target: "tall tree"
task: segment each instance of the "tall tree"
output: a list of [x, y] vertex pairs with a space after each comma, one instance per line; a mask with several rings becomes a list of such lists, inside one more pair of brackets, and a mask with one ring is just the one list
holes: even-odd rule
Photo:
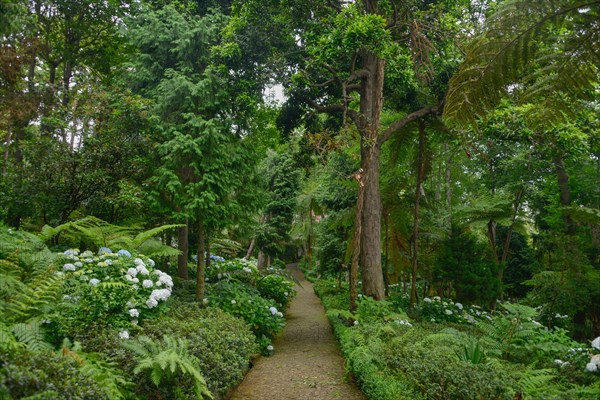
[[[364, 294], [380, 299], [384, 297], [384, 286], [381, 267], [381, 205], [379, 185], [381, 146], [402, 127], [425, 116], [441, 112], [440, 91], [448, 74], [433, 73], [437, 51], [442, 48], [450, 54], [454, 51], [448, 41], [438, 40], [439, 47], [433, 45], [435, 35], [452, 27], [449, 21], [453, 19], [445, 2], [420, 3], [371, 0], [364, 0], [359, 2], [331, 1], [318, 3], [307, 1], [286, 2], [285, 7], [274, 1], [270, 2], [269, 13], [280, 5], [279, 14], [273, 21], [262, 19], [263, 24], [285, 21], [289, 24], [282, 32], [293, 37], [297, 50], [291, 58], [292, 68], [299, 71], [293, 78], [294, 86], [290, 97], [320, 113], [336, 113], [341, 116], [342, 123], [352, 124], [360, 136], [361, 150], [361, 182], [358, 189], [363, 191], [360, 218], [361, 223], [360, 250]], [[265, 13], [263, 2], [240, 2], [239, 15], [251, 23]], [[385, 105], [399, 111], [395, 118], [382, 124], [382, 113]], [[395, 103], [385, 103], [386, 96]], [[442, 69], [451, 67], [445, 64]]]

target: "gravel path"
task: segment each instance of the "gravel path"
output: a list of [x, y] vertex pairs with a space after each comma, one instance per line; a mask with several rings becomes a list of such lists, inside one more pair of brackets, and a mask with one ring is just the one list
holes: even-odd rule
[[288, 267], [288, 271], [296, 277], [301, 286], [296, 286], [297, 296], [292, 302], [286, 315], [287, 324], [283, 332], [274, 342], [275, 351], [272, 356], [259, 358], [230, 399], [233, 400], [364, 400], [365, 398], [356, 385], [349, 381], [343, 366], [344, 360], [339, 350], [320, 300], [313, 291], [312, 285], [306, 279], [295, 264]]

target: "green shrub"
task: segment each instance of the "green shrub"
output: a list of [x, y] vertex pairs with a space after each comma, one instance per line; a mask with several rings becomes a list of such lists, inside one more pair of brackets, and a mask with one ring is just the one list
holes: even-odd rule
[[21, 398], [31, 396], [42, 399], [66, 399], [97, 400], [107, 398], [103, 389], [93, 378], [85, 374], [79, 369], [75, 360], [71, 358], [58, 355], [52, 352], [39, 352], [18, 351], [14, 352], [0, 352], [0, 398]]
[[288, 279], [279, 275], [268, 275], [256, 281], [256, 288], [262, 297], [274, 300], [278, 305], [282, 311], [287, 309], [291, 300], [295, 295], [296, 293], [293, 287], [293, 283]]
[[154, 268], [154, 261], [141, 255], [137, 257], [124, 250], [112, 254], [109, 249], [101, 249], [100, 254], [94, 254], [88, 251], [80, 254], [75, 250], [68, 250], [64, 256], [65, 261], [61, 268], [66, 276], [68, 289], [65, 294], [60, 309], [50, 318], [55, 324], [54, 329], [60, 333], [67, 335], [86, 329], [90, 323], [100, 322], [124, 329], [129, 328], [139, 320], [156, 316], [163, 310], [165, 301], [170, 297], [173, 284], [171, 277], [167, 274]]
[[246, 285], [237, 282], [221, 281], [208, 287], [208, 294], [209, 304], [213, 305], [222, 309], [228, 313], [241, 318], [247, 322], [254, 334], [258, 337], [264, 336], [268, 338], [273, 338], [275, 334], [281, 331], [286, 323], [282, 313], [275, 306], [274, 301], [262, 298], [257, 290]]
[[216, 308], [200, 309], [198, 305], [178, 302], [174, 304], [168, 316], [146, 321], [143, 325], [145, 335], [155, 338], [159, 338], [166, 334], [174, 337], [186, 339], [190, 353], [199, 360], [199, 367], [212, 393], [222, 395], [232, 386], [241, 380], [244, 372], [248, 367], [251, 356], [258, 351], [254, 337], [245, 322]]

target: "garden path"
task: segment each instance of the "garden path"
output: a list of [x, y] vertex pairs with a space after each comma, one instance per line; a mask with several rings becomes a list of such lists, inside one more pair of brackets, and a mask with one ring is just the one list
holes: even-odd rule
[[311, 283], [307, 281], [295, 263], [288, 267], [288, 272], [297, 278], [300, 285], [296, 285], [297, 296], [292, 302], [286, 314], [287, 324], [282, 334], [278, 336], [274, 343], [275, 352], [272, 356], [259, 358], [232, 396], [230, 400], [364, 400], [364, 396], [353, 382], [349, 382], [344, 368], [344, 360], [339, 350], [320, 300], [314, 292]]

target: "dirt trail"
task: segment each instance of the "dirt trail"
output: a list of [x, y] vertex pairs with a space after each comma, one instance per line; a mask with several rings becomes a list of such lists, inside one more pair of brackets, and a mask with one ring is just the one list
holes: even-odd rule
[[232, 400], [365, 400], [364, 396], [353, 382], [348, 382], [343, 365], [344, 360], [340, 352], [319, 298], [314, 294], [312, 286], [305, 278], [296, 265], [290, 265], [287, 270], [298, 279], [301, 286], [296, 285], [297, 297], [293, 300], [287, 313], [287, 325], [283, 332], [274, 342], [275, 351], [271, 357], [260, 357], [232, 396]]

